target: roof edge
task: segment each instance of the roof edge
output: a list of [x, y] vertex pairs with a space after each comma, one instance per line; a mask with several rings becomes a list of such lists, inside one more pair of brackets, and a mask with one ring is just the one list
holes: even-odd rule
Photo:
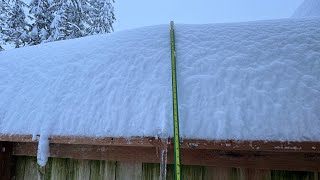
[[[180, 145], [182, 149], [198, 149], [221, 150], [230, 150], [253, 151], [288, 152], [297, 152], [320, 153], [320, 142], [306, 141], [298, 142], [300, 141], [278, 141], [256, 140], [215, 140], [193, 139], [180, 139]], [[59, 144], [82, 145], [112, 146], [151, 147], [162, 147], [165, 143], [168, 148], [173, 148], [173, 138], [168, 138], [162, 139], [155, 137], [129, 137], [131, 138], [123, 137], [96, 137], [74, 136], [49, 136], [49, 144]], [[0, 142], [10, 142], [33, 143], [37, 143], [39, 139], [39, 136], [34, 137], [31, 135], [0, 135]]]

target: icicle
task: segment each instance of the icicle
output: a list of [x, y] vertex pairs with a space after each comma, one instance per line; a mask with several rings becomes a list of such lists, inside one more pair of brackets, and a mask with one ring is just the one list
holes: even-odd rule
[[158, 179], [162, 180], [166, 180], [167, 166], [167, 150], [168, 140], [167, 138], [165, 139], [161, 139], [161, 147], [160, 164], [160, 178]]
[[36, 134], [32, 134], [32, 141], [36, 141], [37, 139], [37, 135]]
[[45, 135], [41, 134], [39, 139], [38, 148], [37, 157], [37, 161], [40, 166], [45, 166], [48, 160], [49, 152], [49, 140], [47, 135]]

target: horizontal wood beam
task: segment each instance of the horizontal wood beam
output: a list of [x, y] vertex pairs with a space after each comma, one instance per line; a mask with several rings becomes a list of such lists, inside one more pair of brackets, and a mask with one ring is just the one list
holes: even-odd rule
[[[181, 158], [182, 164], [189, 165], [209, 166], [226, 167], [236, 167], [261, 169], [284, 170], [307, 171], [320, 171], [320, 153], [289, 152], [243, 151], [235, 150], [231, 151], [227, 150], [197, 149], [189, 149], [185, 148], [181, 150]], [[91, 145], [69, 144], [50, 144], [50, 157], [81, 159], [101, 160], [134, 162], [155, 163], [160, 163], [161, 155], [162, 148], [150, 147], [120, 146], [103, 146]], [[13, 143], [13, 154], [17, 156], [36, 156], [37, 150], [37, 143], [32, 143], [25, 142], [21, 143]], [[172, 164], [173, 162], [173, 148], [168, 147], [167, 163]]]
[[[181, 141], [181, 156], [182, 164], [189, 165], [214, 166], [225, 167], [237, 167], [262, 169], [283, 170], [316, 171], [320, 171], [320, 142], [292, 142], [270, 141], [247, 141], [225, 140], [214, 141], [194, 139], [185, 139]], [[168, 163], [173, 163], [173, 146], [172, 139], [167, 140], [163, 140], [152, 137], [145, 137], [119, 138], [105, 137], [101, 138], [81, 137], [49, 136], [50, 148], [50, 157], [81, 159], [121, 161], [136, 161], [148, 163], [159, 163], [161, 158], [161, 154], [166, 147], [168, 151]], [[13, 146], [13, 155], [18, 156], [36, 156], [37, 150], [37, 142], [39, 137], [32, 138], [32, 135], [0, 135], [0, 142], [10, 142]]]
[[[297, 152], [316, 153], [320, 153], [320, 142], [302, 141], [303, 142], [293, 141], [275, 141], [255, 140], [251, 141], [245, 140], [213, 140], [191, 139], [183, 139], [180, 141], [182, 149], [199, 149], [222, 150], [227, 150], [260, 151], [283, 152]], [[167, 143], [169, 148], [173, 148], [173, 139], [166, 140], [162, 140], [157, 138], [151, 137], [135, 137], [127, 138], [119, 137], [121, 138], [107, 137], [99, 137], [95, 138], [91, 137], [67, 136], [50, 136], [49, 139], [50, 144], [61, 144], [88, 145], [111, 146], [122, 146], [145, 147], [160, 147], [163, 143]], [[0, 135], [0, 141], [15, 142], [37, 142], [38, 137], [34, 138], [30, 135]]]

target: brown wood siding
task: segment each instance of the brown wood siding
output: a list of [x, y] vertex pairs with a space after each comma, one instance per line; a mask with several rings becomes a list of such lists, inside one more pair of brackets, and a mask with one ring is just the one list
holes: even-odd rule
[[[120, 162], [110, 161], [88, 160], [80, 160], [56, 158], [49, 158], [48, 164], [44, 167], [40, 168], [36, 162], [36, 158], [32, 157], [26, 157], [22, 156], [17, 158], [17, 164], [15, 174], [16, 180], [32, 180], [40, 178], [42, 180], [107, 180], [155, 180], [160, 178], [160, 165], [158, 164], [134, 162]], [[318, 180], [318, 172], [286, 171], [262, 170], [257, 169], [239, 168], [206, 167], [204, 166], [190, 166], [184, 165], [182, 168], [182, 178], [185, 180]], [[170, 180], [174, 179], [173, 165], [168, 165], [167, 168], [166, 178]]]
[[[189, 139], [185, 139], [181, 141], [181, 161], [183, 165], [227, 167], [247, 168], [275, 170], [320, 171], [320, 142], [289, 142], [267, 141], [238, 141], [234, 140], [216, 141]], [[168, 157], [167, 161], [169, 164], [173, 163], [173, 146], [172, 139], [165, 140], [149, 137], [116, 138], [108, 137], [99, 138], [79, 137], [71, 137], [53, 136], [49, 138], [50, 146], [50, 156], [58, 158], [68, 158], [86, 160], [101, 160], [125, 162], [159, 163], [161, 158], [161, 152], [164, 146], [168, 148]], [[36, 156], [38, 142], [33, 140], [31, 136], [15, 135], [0, 135], [0, 142], [11, 142], [14, 156]], [[248, 171], [247, 174], [253, 174]]]
[[[181, 160], [182, 164], [187, 165], [209, 166], [230, 167], [237, 167], [263, 169], [282, 170], [316, 171], [320, 171], [320, 153], [295, 152], [259, 151], [243, 151], [235, 150], [231, 151], [227, 150], [197, 149], [181, 149]], [[95, 160], [123, 161], [151, 163], [159, 163], [160, 159], [161, 149], [154, 147], [113, 146], [99, 146], [91, 145], [69, 144], [50, 144], [50, 156], [60, 158], [86, 159]], [[13, 154], [17, 156], [36, 156], [37, 150], [37, 143], [14, 143], [13, 150]], [[168, 163], [173, 164], [173, 148], [168, 148]]]

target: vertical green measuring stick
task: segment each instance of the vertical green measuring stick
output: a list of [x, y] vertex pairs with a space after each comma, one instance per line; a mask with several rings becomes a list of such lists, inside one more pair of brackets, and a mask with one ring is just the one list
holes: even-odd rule
[[170, 24], [171, 26], [170, 34], [171, 40], [171, 55], [172, 75], [172, 89], [173, 105], [173, 109], [174, 137], [174, 159], [175, 167], [174, 165], [175, 175], [175, 180], [181, 180], [180, 151], [180, 145], [179, 126], [178, 107], [177, 87], [176, 67], [176, 62], [175, 43], [174, 24], [172, 20]]

